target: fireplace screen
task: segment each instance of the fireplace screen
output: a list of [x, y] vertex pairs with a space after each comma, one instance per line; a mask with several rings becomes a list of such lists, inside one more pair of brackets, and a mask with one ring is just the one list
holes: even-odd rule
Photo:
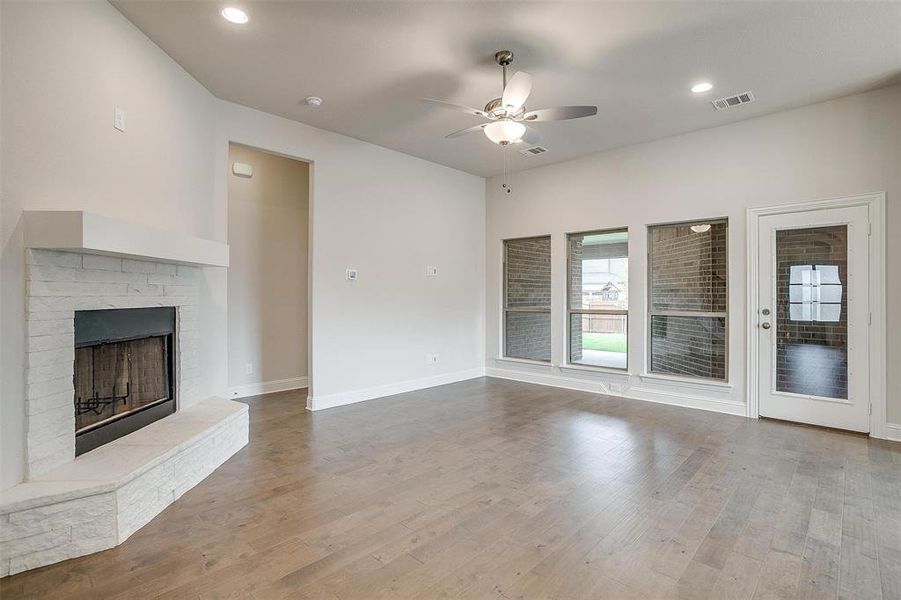
[[173, 308], [149, 308], [76, 312], [75, 331], [74, 407], [75, 411], [76, 454], [80, 454], [135, 430], [174, 411], [174, 362], [173, 358], [175, 314]]
[[170, 394], [170, 381], [167, 356], [168, 351], [166, 338], [161, 335], [137, 340], [96, 345], [77, 349], [75, 359], [76, 403], [76, 432], [97, 425], [168, 398]]

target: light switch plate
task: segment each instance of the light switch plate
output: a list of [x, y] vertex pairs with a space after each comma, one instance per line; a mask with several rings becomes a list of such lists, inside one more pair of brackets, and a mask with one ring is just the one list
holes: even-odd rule
[[346, 280], [351, 281], [356, 281], [358, 278], [358, 271], [355, 269], [350, 268], [346, 269]]
[[439, 276], [438, 275], [438, 267], [436, 266], [427, 266], [426, 269], [426, 276], [435, 277]]
[[114, 111], [114, 128], [120, 131], [124, 132], [125, 128], [125, 115], [124, 111], [120, 108], [116, 107]]

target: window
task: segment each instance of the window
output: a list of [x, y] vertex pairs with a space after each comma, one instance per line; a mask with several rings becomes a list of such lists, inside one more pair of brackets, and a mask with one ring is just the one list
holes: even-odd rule
[[623, 369], [627, 369], [628, 305], [628, 234], [626, 229], [573, 234], [567, 235], [568, 267], [568, 311], [569, 363]]
[[726, 332], [727, 310], [727, 220], [718, 220], [653, 226], [649, 227], [648, 269], [649, 293], [648, 303], [650, 372], [697, 378], [723, 380], [727, 378]]
[[789, 319], [794, 321], [840, 322], [842, 299], [842, 284], [839, 278], [839, 267], [835, 265], [791, 265], [790, 269], [789, 290]]
[[504, 242], [504, 357], [546, 361], [551, 361], [551, 240], [550, 236], [509, 240]]

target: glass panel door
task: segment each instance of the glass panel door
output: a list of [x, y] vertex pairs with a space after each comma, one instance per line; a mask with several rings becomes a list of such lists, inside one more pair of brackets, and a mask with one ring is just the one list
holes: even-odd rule
[[848, 225], [780, 230], [776, 232], [776, 391], [841, 399], [848, 399], [847, 323], [847, 298], [846, 287], [848, 263]]
[[759, 217], [758, 225], [757, 320], [758, 371], [756, 375], [760, 416], [864, 432], [869, 431], [869, 211], [865, 205], [784, 213]]

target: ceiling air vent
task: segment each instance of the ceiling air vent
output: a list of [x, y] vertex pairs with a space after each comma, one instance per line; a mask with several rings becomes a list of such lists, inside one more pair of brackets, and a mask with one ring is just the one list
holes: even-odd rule
[[542, 146], [533, 146], [518, 151], [525, 156], [532, 156], [542, 154], [548, 152], [548, 149]]
[[755, 98], [752, 92], [749, 91], [731, 96], [718, 99], [711, 101], [716, 110], [722, 110], [735, 107], [740, 105], [749, 103], [755, 101]]

